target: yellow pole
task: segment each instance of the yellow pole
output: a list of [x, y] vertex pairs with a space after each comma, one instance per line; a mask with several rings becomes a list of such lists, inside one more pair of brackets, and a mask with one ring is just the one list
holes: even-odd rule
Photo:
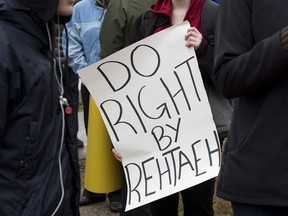
[[111, 151], [112, 144], [109, 135], [102, 118], [100, 113], [92, 97], [90, 96], [88, 131], [87, 144], [86, 157], [85, 178], [84, 185], [85, 189], [95, 193], [106, 193], [114, 191], [121, 187], [121, 177], [120, 164], [114, 157]]

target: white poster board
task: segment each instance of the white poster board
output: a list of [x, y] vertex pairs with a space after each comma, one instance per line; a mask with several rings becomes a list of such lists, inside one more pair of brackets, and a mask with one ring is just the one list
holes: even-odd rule
[[188, 21], [180, 25], [169, 28], [142, 40], [78, 72], [80, 77], [89, 90], [100, 111], [114, 146], [123, 158], [122, 164], [124, 169], [128, 188], [126, 210], [132, 209], [200, 183], [218, 175], [220, 165], [221, 149], [212, 115], [195, 54], [194, 48], [186, 48], [184, 36], [189, 26]]

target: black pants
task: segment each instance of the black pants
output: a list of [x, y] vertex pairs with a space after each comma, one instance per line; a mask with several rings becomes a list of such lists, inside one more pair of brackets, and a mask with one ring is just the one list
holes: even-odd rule
[[[121, 173], [122, 178], [121, 195], [121, 199], [122, 209], [120, 212], [120, 216], [149, 216], [153, 215], [152, 212], [152, 204], [148, 204], [144, 205], [126, 212], [125, 211], [126, 204], [127, 198], [127, 188], [126, 181], [123, 168], [122, 170], [121, 168], [122, 173]], [[170, 216], [169, 214], [165, 216]]]
[[214, 216], [213, 205], [213, 200], [214, 190], [215, 178], [209, 180], [187, 189], [182, 191], [160, 199], [153, 202], [126, 212], [124, 212], [125, 207], [127, 198], [127, 187], [125, 182], [124, 173], [121, 175], [123, 176], [122, 183], [123, 181], [121, 201], [123, 208], [122, 212], [120, 212], [120, 216], [178, 216], [179, 193], [181, 193], [183, 204], [184, 216]]
[[153, 215], [158, 216], [178, 216], [179, 193], [181, 193], [183, 205], [184, 216], [214, 216], [213, 205], [213, 200], [214, 190], [215, 178], [213, 178], [207, 181], [206, 181], [182, 191], [156, 201], [153, 204]]
[[[213, 199], [215, 183], [215, 178], [213, 178], [194, 186], [180, 192], [161, 199], [154, 202], [153, 205], [153, 215], [158, 216], [167, 216], [165, 215], [174, 216], [178, 216], [178, 211], [179, 193], [180, 193], [182, 197], [184, 216], [214, 216], [213, 203]], [[221, 149], [226, 136], [218, 136], [220, 137], [220, 141]]]
[[[213, 203], [213, 199], [215, 183], [215, 178], [213, 178], [194, 186], [180, 192], [161, 199], [154, 202], [153, 205], [153, 215], [158, 216], [167, 216], [165, 215], [173, 216], [178, 216], [178, 211], [179, 193], [180, 193], [182, 197], [184, 216], [214, 216]], [[221, 149], [225, 138], [225, 136], [222, 136], [220, 139]]]

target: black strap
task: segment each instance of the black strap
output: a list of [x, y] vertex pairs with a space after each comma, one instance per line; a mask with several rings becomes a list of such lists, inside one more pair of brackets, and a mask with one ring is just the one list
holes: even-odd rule
[[218, 7], [218, 4], [210, 0], [204, 0], [204, 4], [202, 9], [201, 18], [201, 22], [202, 30], [204, 35], [207, 39], [209, 44], [214, 45], [215, 26], [216, 19]]

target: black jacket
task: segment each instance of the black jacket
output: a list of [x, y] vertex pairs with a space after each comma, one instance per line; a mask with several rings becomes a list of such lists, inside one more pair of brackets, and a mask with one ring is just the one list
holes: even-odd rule
[[[79, 179], [77, 146], [72, 141], [68, 131], [64, 130], [64, 142], [61, 148], [62, 124], [62, 114], [59, 104], [59, 85], [55, 78], [59, 79], [59, 70], [54, 70], [52, 57], [54, 52], [50, 52], [48, 34], [52, 32], [52, 22], [47, 22], [48, 31], [44, 20], [51, 20], [56, 12], [58, 0], [44, 1], [40, 0], [34, 1], [25, 0], [25, 5], [19, 1], [13, 0], [0, 0], [0, 39], [1, 43], [0, 56], [0, 99], [1, 103], [0, 110], [0, 216], [46, 216], [50, 215], [59, 207], [55, 215], [62, 216], [74, 216], [79, 215], [78, 205], [80, 184]], [[64, 193], [62, 193], [61, 182], [61, 176], [63, 179]], [[60, 163], [58, 158], [61, 149]], [[51, 37], [51, 45], [54, 37]]]
[[222, 166], [219, 177], [218, 195], [232, 201], [251, 204], [284, 206], [288, 207], [288, 132], [287, 128], [288, 112], [288, 59], [284, 54], [280, 42], [280, 30], [288, 24], [287, 7], [288, 9], [288, 0], [222, 0], [218, 13], [215, 46], [215, 69], [213, 73], [213, 78], [218, 88], [228, 97], [236, 97], [233, 116], [227, 146], [224, 153]]
[[[223, 97], [223, 96], [218, 89], [216, 89], [211, 79], [211, 74], [213, 67], [214, 59], [213, 55], [214, 49], [214, 31], [217, 8], [216, 3], [206, 0], [203, 6], [201, 16], [201, 24], [204, 31], [204, 36], [209, 40], [202, 40], [202, 41], [199, 47], [196, 51], [197, 60], [210, 105], [219, 136], [220, 140], [223, 140], [227, 135], [229, 130], [232, 113], [233, 110], [230, 101]], [[168, 21], [169, 17], [164, 14], [158, 14], [151, 12], [153, 11], [148, 10], [144, 14], [137, 18], [132, 31], [129, 38], [128, 45], [140, 40], [148, 36], [153, 34], [158, 27], [164, 25]], [[203, 16], [207, 22], [203, 22]], [[214, 23], [210, 23], [211, 20]]]

